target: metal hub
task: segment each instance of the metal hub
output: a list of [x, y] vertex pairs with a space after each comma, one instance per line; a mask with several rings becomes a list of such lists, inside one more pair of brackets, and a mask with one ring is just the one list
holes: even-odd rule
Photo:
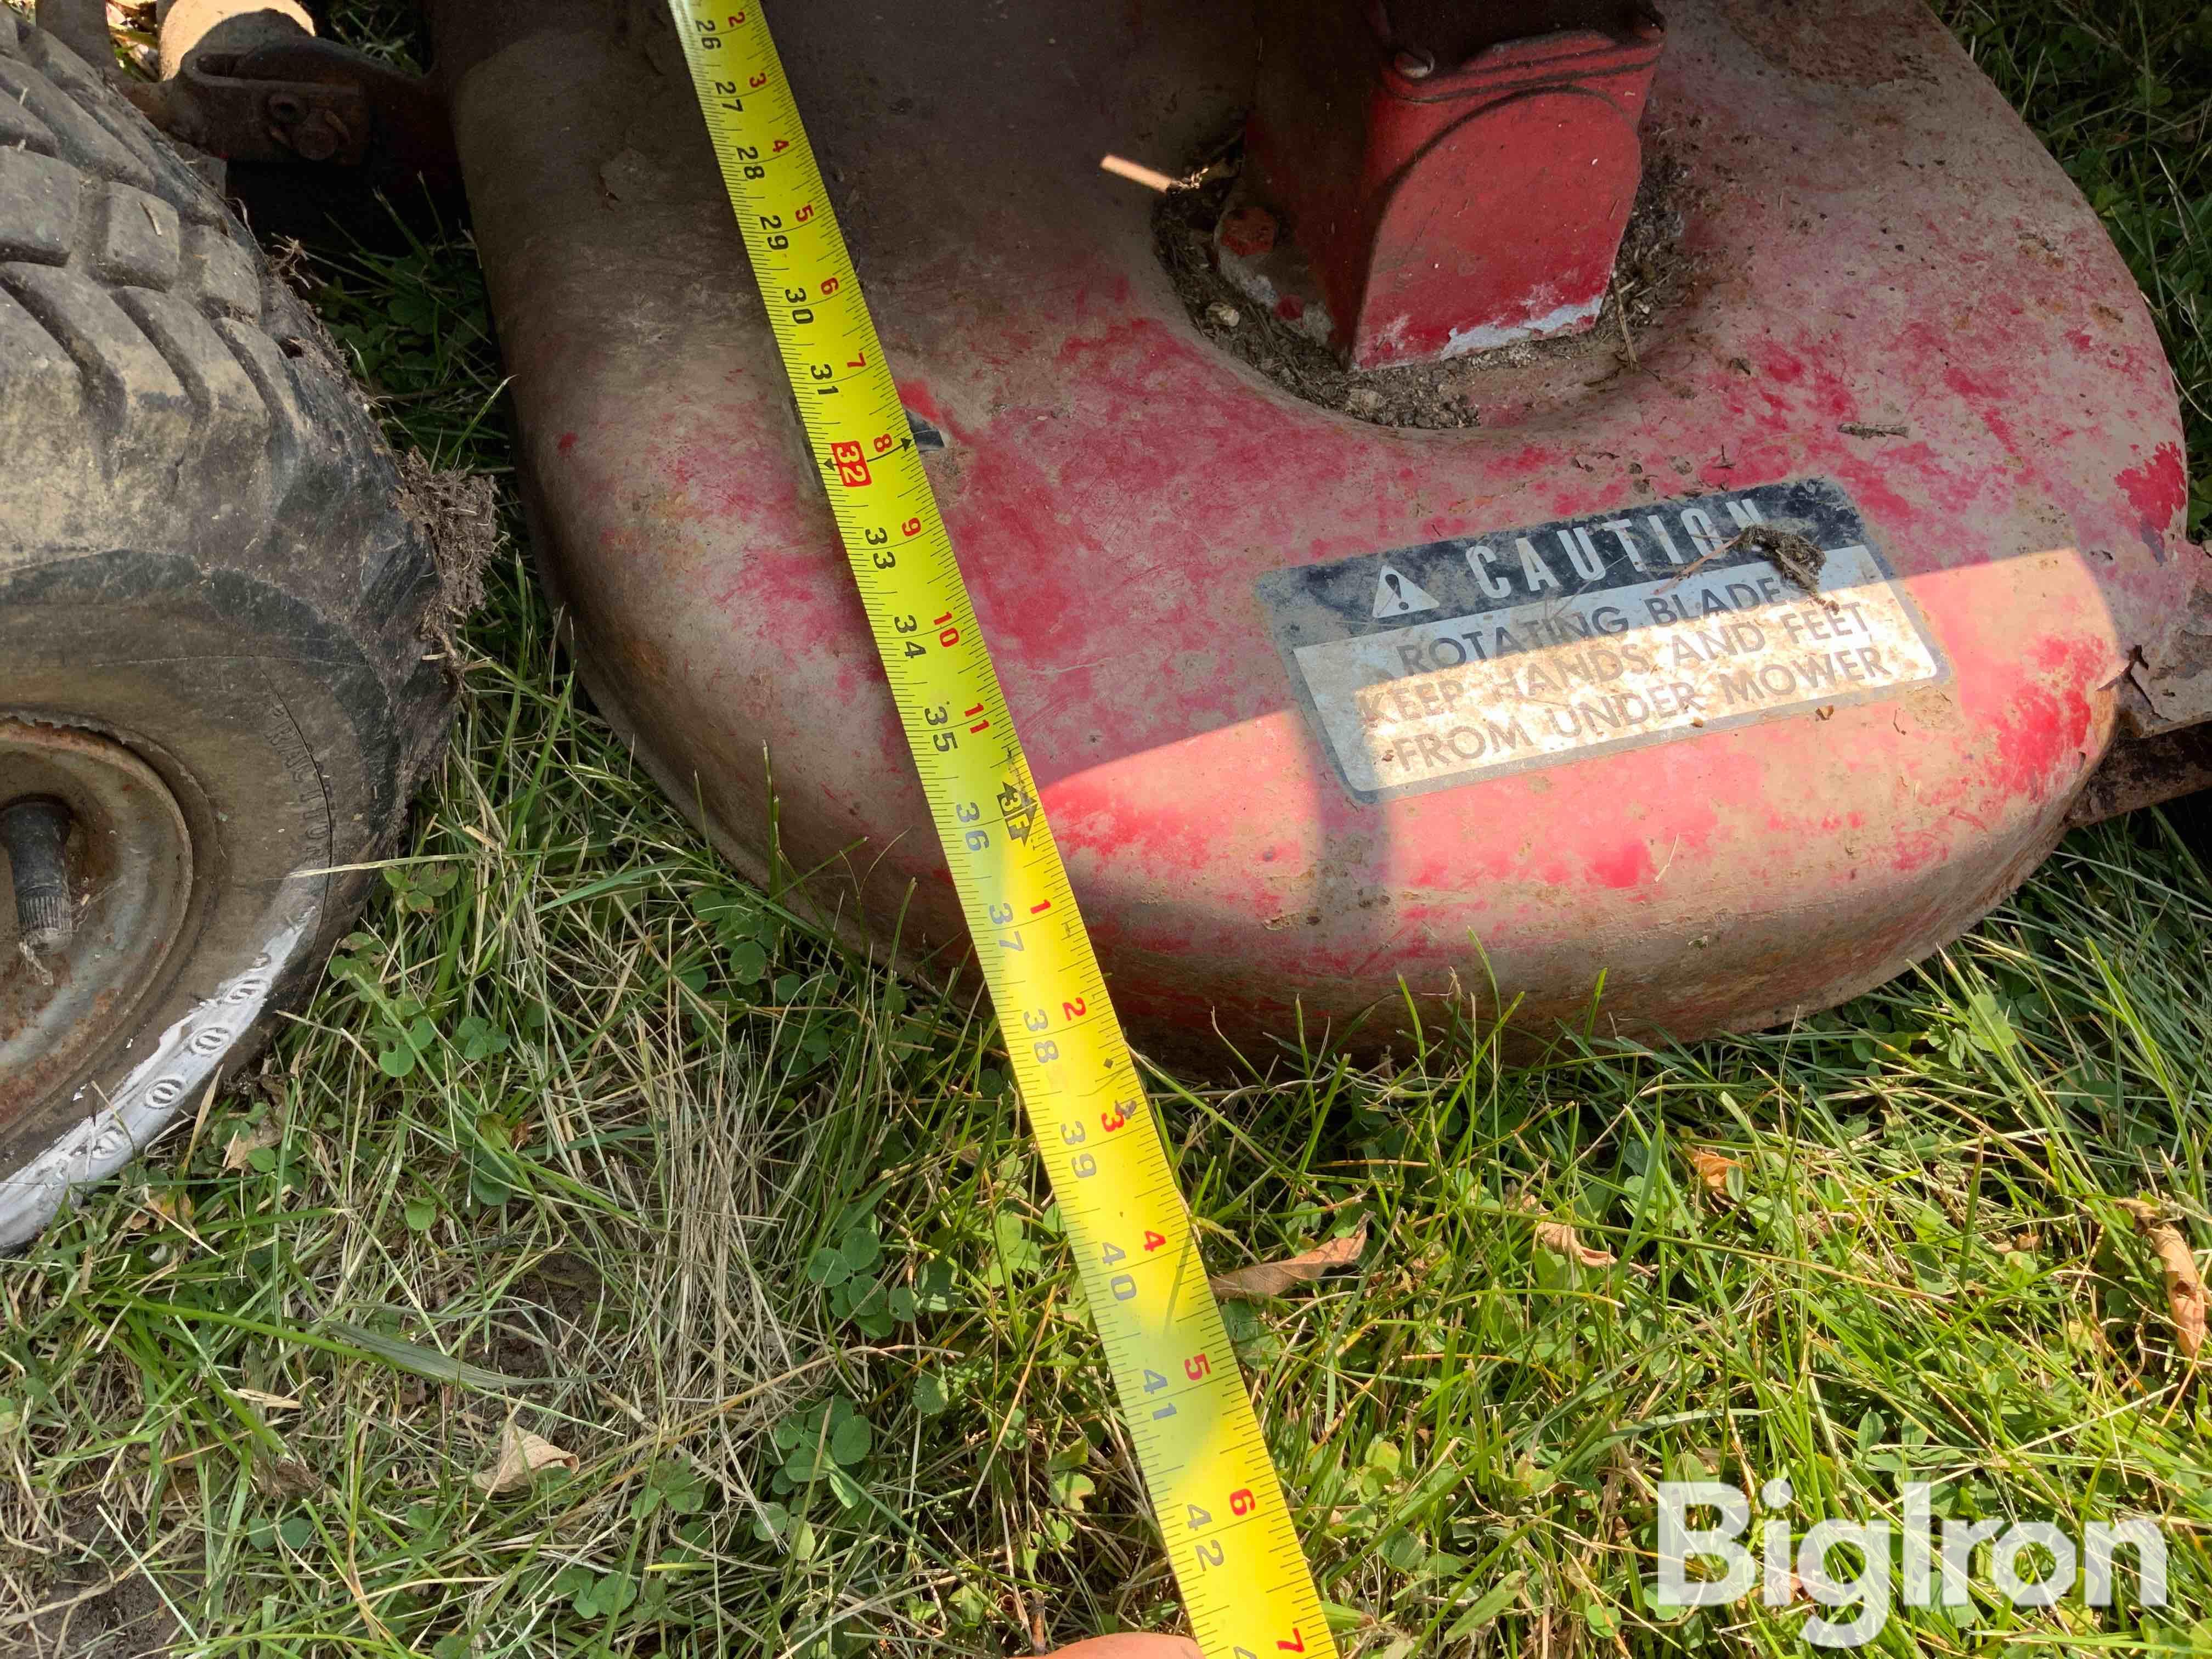
[[165, 783], [143, 761], [112, 739], [87, 729], [0, 717], [0, 1130], [72, 1074], [157, 989], [189, 910], [193, 879], [191, 838], [182, 813]]

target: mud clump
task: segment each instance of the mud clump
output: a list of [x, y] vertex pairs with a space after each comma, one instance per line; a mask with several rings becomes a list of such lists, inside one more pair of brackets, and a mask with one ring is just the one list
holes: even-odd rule
[[1461, 358], [1369, 370], [1348, 369], [1328, 347], [1279, 319], [1223, 276], [1213, 263], [1213, 230], [1235, 187], [1237, 162], [1233, 149], [1205, 169], [1200, 183], [1165, 191], [1154, 210], [1154, 246], [1193, 324], [1200, 333], [1298, 398], [1377, 425], [1398, 428], [1457, 429], [1480, 425], [1486, 392], [1501, 364], [1515, 370], [1548, 362], [1568, 373], [1586, 363], [1589, 378], [1604, 377], [1633, 367], [1643, 337], [1660, 324], [1691, 287], [1692, 261], [1682, 247], [1686, 170], [1647, 136], [1645, 167], [1601, 312], [1593, 328], [1577, 335], [1519, 343]]
[[440, 598], [423, 619], [426, 638], [451, 649], [453, 630], [483, 602], [483, 575], [500, 539], [498, 489], [491, 477], [463, 470], [438, 468], [411, 449], [398, 457], [398, 484], [396, 504], [410, 527], [428, 543], [440, 578]]
[[1762, 524], [1747, 528], [1729, 544], [1729, 549], [1742, 548], [1756, 553], [1767, 561], [1785, 580], [1808, 594], [1819, 595], [1820, 580], [1827, 553], [1802, 533], [1783, 527]]

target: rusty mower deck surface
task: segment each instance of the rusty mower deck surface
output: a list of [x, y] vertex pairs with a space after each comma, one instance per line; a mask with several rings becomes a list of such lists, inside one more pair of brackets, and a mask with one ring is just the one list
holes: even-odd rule
[[[915, 421], [942, 442], [933, 476], [1118, 1001], [1142, 1035], [1361, 1028], [1373, 1042], [1466, 995], [1539, 1031], [1603, 995], [1608, 1023], [1681, 1035], [1784, 1022], [1875, 984], [1955, 937], [2050, 851], [2115, 737], [2200, 714], [2203, 556], [2184, 537], [2186, 479], [2170, 368], [2143, 303], [2090, 205], [1940, 25], [1908, 0], [1856, 5], [1826, 25], [1711, 0], [1671, 9], [1641, 127], [1651, 213], [1609, 317], [1578, 337], [1462, 352], [1510, 328], [1393, 334], [1453, 429], [1386, 428], [1358, 398], [1319, 407], [1210, 335], [1277, 328], [1281, 360], [1311, 344], [1259, 303], [1193, 291], [1192, 215], [1100, 167], [1112, 151], [1223, 173], [1262, 46], [1231, 15], [921, 15], [852, 38], [835, 13], [794, 9], [775, 20]], [[573, 612], [586, 678], [666, 786], [757, 876], [776, 852], [881, 945], [965, 951], [961, 922], [694, 112], [655, 12], [582, 3], [500, 15], [450, 4], [455, 124], [514, 387], [544, 573]], [[1440, 189], [1418, 234], [1399, 194], [1376, 219], [1411, 316], [1407, 260], [1470, 270], [1516, 229], [1502, 207], [1472, 232]], [[1375, 276], [1358, 304], [1355, 362], [1378, 339]], [[1542, 178], [1515, 201], [1536, 216], [1559, 192]], [[1384, 102], [1419, 90], [1386, 67]]]

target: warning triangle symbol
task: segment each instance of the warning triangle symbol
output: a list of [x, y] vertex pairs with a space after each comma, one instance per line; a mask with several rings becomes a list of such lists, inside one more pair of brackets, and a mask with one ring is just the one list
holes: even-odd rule
[[1378, 619], [1399, 617], [1437, 608], [1438, 602], [1423, 588], [1386, 562], [1379, 573], [1371, 616]]

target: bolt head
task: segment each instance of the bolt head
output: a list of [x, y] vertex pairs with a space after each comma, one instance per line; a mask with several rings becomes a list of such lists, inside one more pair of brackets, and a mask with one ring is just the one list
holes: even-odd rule
[[294, 148], [303, 159], [312, 161], [326, 161], [335, 155], [339, 146], [339, 136], [325, 125], [318, 121], [310, 121], [295, 129], [293, 137]]

